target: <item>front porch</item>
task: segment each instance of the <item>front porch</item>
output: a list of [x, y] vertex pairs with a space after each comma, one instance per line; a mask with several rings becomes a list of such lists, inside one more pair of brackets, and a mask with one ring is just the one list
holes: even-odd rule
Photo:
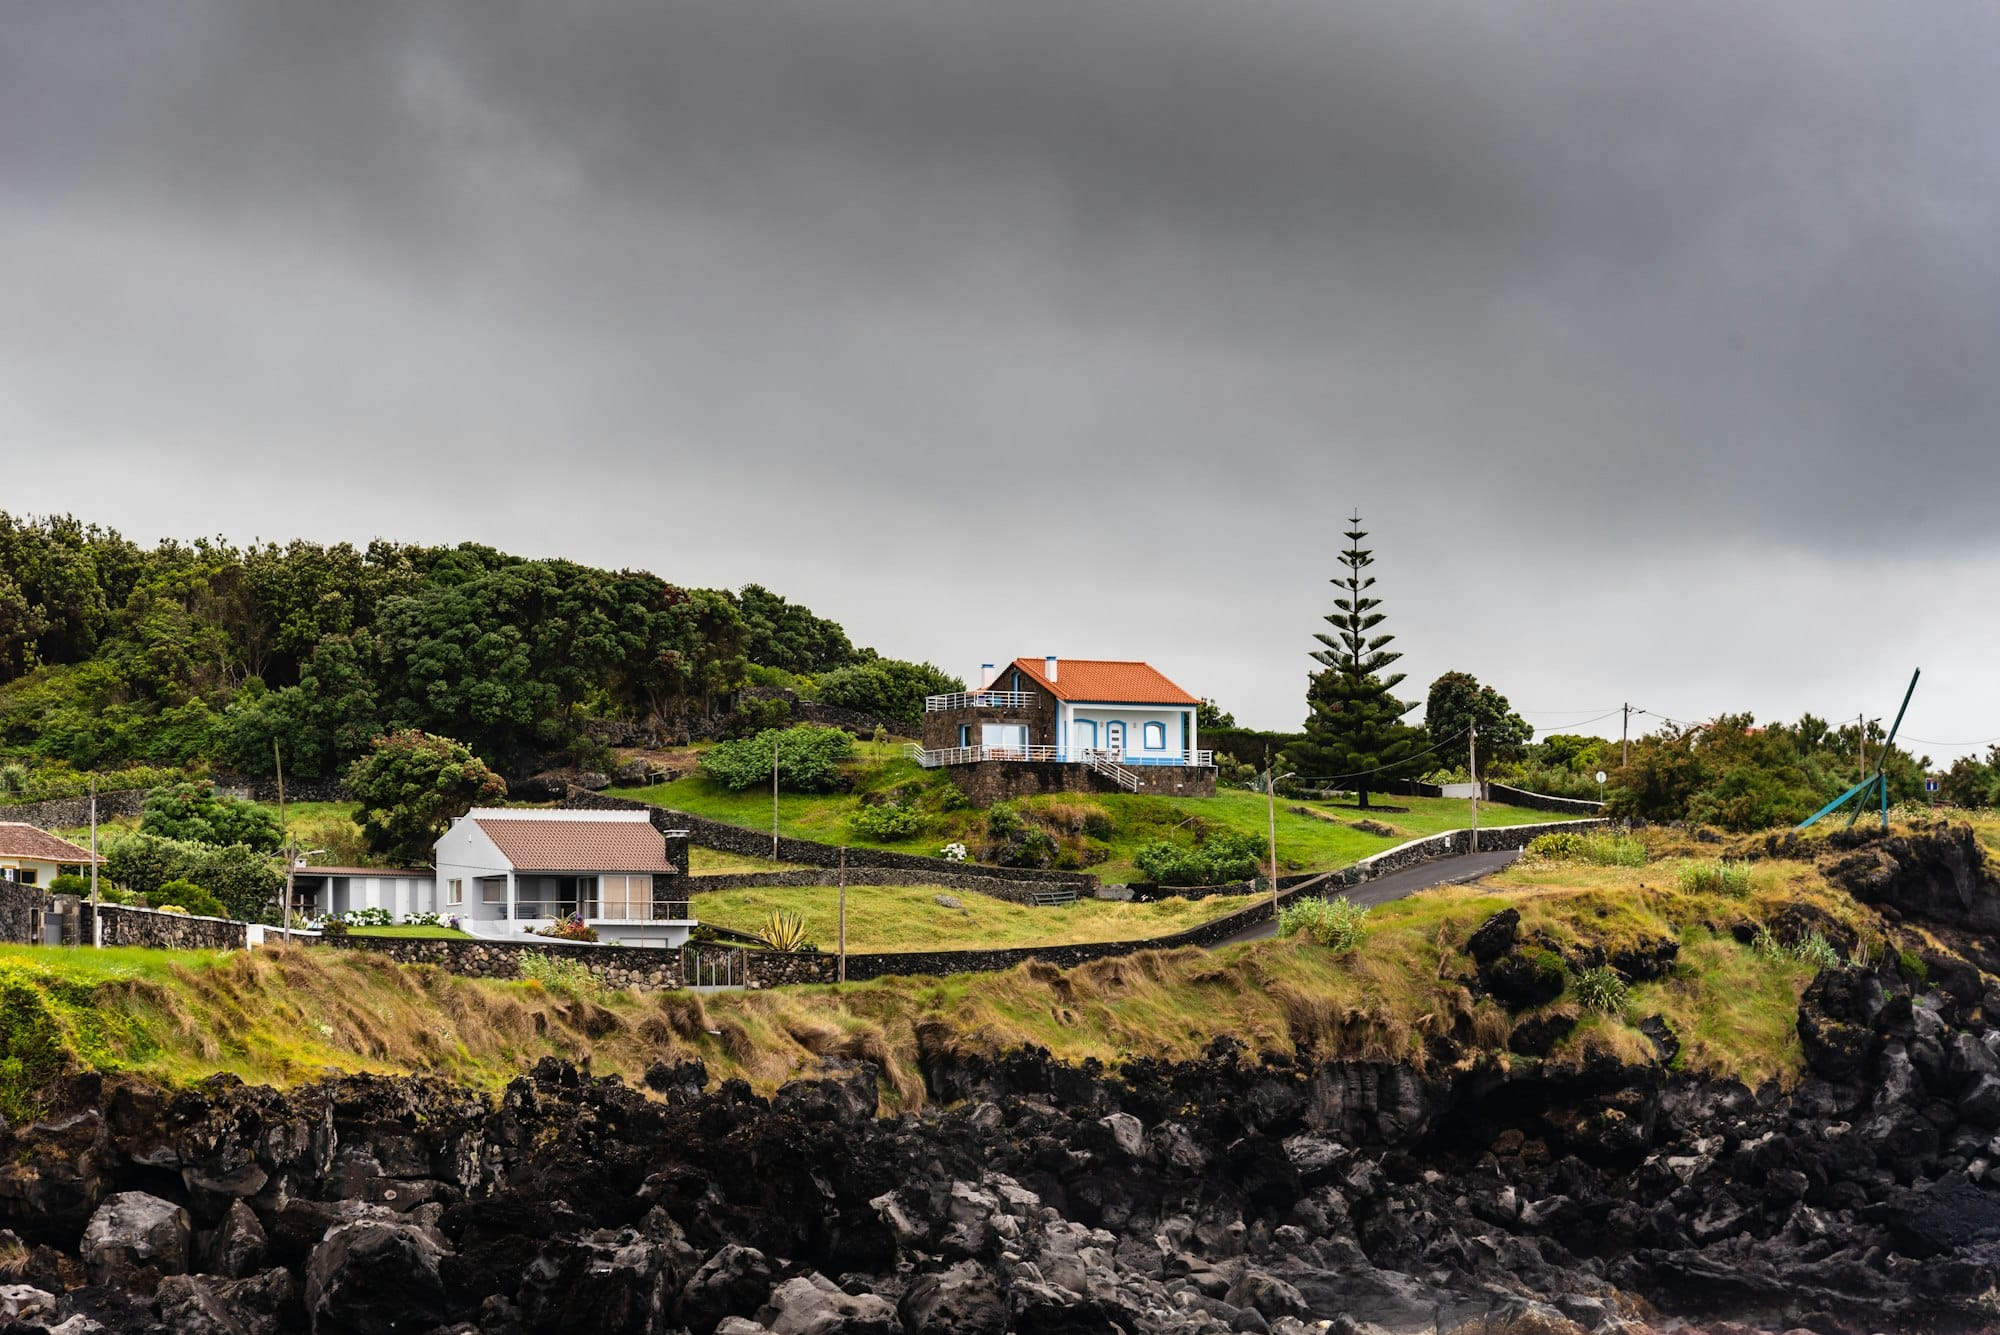
[[683, 944], [697, 921], [692, 914], [685, 882], [677, 875], [586, 875], [518, 872], [476, 878], [474, 902], [444, 905], [442, 912], [458, 916], [461, 929], [478, 936], [514, 938], [577, 917], [598, 931], [602, 941], [610, 943], [675, 947]]

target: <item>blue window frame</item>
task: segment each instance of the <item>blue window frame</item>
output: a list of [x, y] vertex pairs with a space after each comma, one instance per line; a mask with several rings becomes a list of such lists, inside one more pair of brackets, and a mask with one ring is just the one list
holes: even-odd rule
[[1165, 750], [1166, 736], [1164, 724], [1160, 722], [1148, 722], [1143, 725], [1143, 749], [1154, 751]]

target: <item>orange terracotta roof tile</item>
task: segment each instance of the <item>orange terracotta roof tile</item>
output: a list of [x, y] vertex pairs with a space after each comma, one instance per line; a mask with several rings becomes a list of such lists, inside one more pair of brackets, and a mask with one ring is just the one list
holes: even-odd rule
[[1047, 680], [1042, 659], [1018, 658], [1012, 663], [1023, 675], [1059, 699], [1072, 702], [1092, 702], [1196, 706], [1200, 702], [1147, 663], [1132, 661], [1059, 659], [1056, 681]]
[[88, 865], [93, 859], [87, 850], [26, 822], [0, 822], [0, 856], [68, 864]]
[[575, 820], [552, 816], [544, 818], [484, 817], [472, 817], [517, 870], [548, 872], [673, 872], [678, 869], [667, 858], [663, 835], [646, 820]]

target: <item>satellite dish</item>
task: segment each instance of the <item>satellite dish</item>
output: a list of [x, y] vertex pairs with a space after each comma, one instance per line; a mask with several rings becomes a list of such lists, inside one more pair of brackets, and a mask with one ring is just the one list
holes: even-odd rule
[[1605, 783], [1607, 779], [1606, 771], [1600, 770], [1595, 773], [1595, 781], [1601, 785]]

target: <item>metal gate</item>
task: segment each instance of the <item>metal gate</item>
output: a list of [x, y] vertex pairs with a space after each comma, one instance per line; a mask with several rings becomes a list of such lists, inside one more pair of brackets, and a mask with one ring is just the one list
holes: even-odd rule
[[743, 987], [747, 974], [746, 952], [743, 948], [690, 947], [683, 949], [683, 977], [689, 987]]

